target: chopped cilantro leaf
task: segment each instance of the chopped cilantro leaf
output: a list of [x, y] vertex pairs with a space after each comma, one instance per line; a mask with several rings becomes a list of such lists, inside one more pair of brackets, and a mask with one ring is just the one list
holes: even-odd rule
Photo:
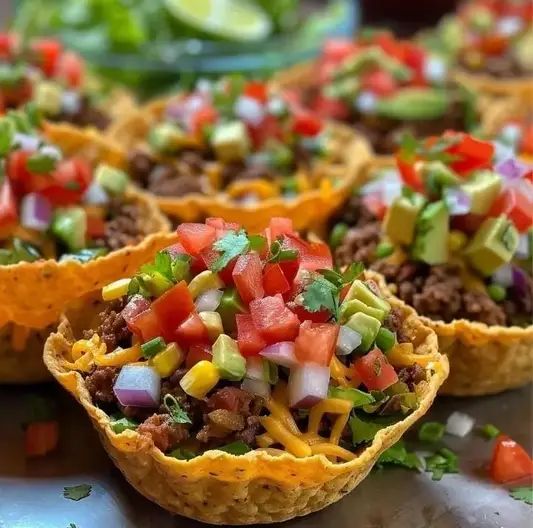
[[218, 272], [225, 268], [232, 259], [246, 252], [250, 247], [250, 242], [243, 229], [237, 233], [234, 231], [229, 231], [225, 236], [218, 240], [213, 244], [213, 248], [220, 253], [219, 257], [210, 265], [210, 270], [214, 272]]
[[362, 407], [363, 406], [375, 402], [375, 398], [370, 394], [361, 390], [349, 387], [330, 387], [329, 392], [329, 397], [334, 398], [343, 399], [352, 402], [354, 408]]
[[111, 422], [110, 424], [112, 429], [116, 434], [120, 434], [126, 430], [135, 430], [139, 425], [137, 422], [119, 414], [111, 416]]
[[495, 438], [500, 434], [500, 430], [495, 426], [492, 424], [485, 424], [479, 431], [484, 437], [490, 440]]
[[63, 496], [68, 499], [76, 501], [82, 500], [90, 495], [93, 486], [86, 484], [82, 484], [68, 487], [64, 487]]
[[157, 253], [153, 262], [143, 265], [140, 269], [141, 273], [151, 275], [156, 272], [159, 273], [169, 280], [173, 280], [172, 263], [172, 257], [167, 251], [161, 251]]
[[368, 416], [361, 414], [355, 414], [349, 419], [349, 424], [352, 434], [352, 441], [354, 446], [364, 442], [372, 441], [376, 435], [380, 430], [389, 426], [398, 421], [402, 417], [396, 417], [390, 416], [386, 417]]
[[339, 299], [338, 301], [339, 290], [334, 284], [322, 277], [316, 277], [306, 288], [303, 293], [303, 304], [307, 311], [313, 313], [325, 309], [331, 313], [335, 319], [338, 319]]
[[441, 448], [437, 453], [425, 458], [426, 466], [426, 471], [432, 473], [432, 480], [441, 480], [442, 476], [447, 473], [458, 473], [459, 470], [458, 465], [458, 459], [457, 455], [447, 448]]
[[411, 469], [422, 469], [422, 463], [418, 456], [413, 452], [409, 452], [406, 447], [404, 441], [400, 440], [395, 444], [382, 453], [382, 454], [378, 460], [378, 465], [387, 464], [399, 465]]
[[510, 490], [509, 494], [513, 499], [522, 501], [529, 505], [533, 505], [533, 486], [527, 487], [521, 487]]
[[175, 458], [179, 460], [190, 460], [196, 457], [198, 455], [194, 452], [186, 449], [181, 448], [177, 448], [170, 452], [168, 456]]
[[184, 409], [180, 405], [174, 396], [170, 394], [166, 394], [163, 400], [163, 402], [172, 420], [173, 421], [178, 424], [191, 424], [192, 422], [190, 418]]
[[221, 447], [219, 447], [216, 449], [235, 455], [243, 455], [251, 451], [251, 447], [242, 441], [236, 441]]
[[29, 157], [26, 162], [26, 166], [29, 171], [35, 173], [47, 174], [51, 172], [55, 169], [58, 160], [54, 157], [40, 152], [36, 152]]
[[0, 156], [4, 157], [8, 154], [12, 146], [15, 130], [12, 122], [8, 119], [0, 119]]
[[420, 441], [430, 443], [434, 443], [439, 442], [442, 438], [444, 434], [445, 430], [445, 425], [441, 423], [437, 422], [424, 422], [421, 426], [418, 432], [418, 437]]
[[69, 526], [69, 528], [77, 528], [76, 524], [74, 523], [70, 523]]
[[294, 260], [298, 258], [298, 251], [293, 249], [283, 249], [282, 245], [278, 239], [271, 244], [270, 251], [270, 255], [268, 259], [268, 263], [276, 263], [284, 261]]
[[259, 252], [266, 246], [267, 242], [266, 238], [264, 236], [258, 235], [249, 235], [249, 239], [250, 249], [251, 250]]

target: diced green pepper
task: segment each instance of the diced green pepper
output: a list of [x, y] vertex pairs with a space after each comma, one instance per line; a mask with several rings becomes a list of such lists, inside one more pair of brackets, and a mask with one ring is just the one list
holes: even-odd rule
[[61, 208], [56, 210], [51, 226], [51, 231], [53, 235], [67, 246], [70, 251], [77, 251], [83, 248], [86, 242], [87, 220], [87, 216], [85, 210], [80, 207], [71, 207], [69, 208]]
[[236, 328], [235, 315], [241, 313], [245, 313], [246, 310], [235, 288], [227, 288], [224, 292], [221, 298], [217, 311], [220, 314], [225, 331], [229, 333], [233, 332]]
[[378, 332], [376, 339], [376, 345], [381, 351], [386, 352], [390, 350], [394, 346], [396, 342], [396, 338], [395, 334], [386, 328], [381, 327]]

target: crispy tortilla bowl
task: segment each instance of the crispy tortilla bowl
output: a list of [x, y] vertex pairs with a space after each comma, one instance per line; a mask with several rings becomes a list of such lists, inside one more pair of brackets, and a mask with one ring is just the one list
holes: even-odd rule
[[[258, 180], [247, 182], [236, 182], [229, 186], [227, 190], [209, 195], [194, 193], [181, 197], [157, 197], [158, 205], [164, 213], [183, 221], [194, 221], [208, 216], [222, 217], [229, 222], [237, 222], [247, 229], [257, 231], [266, 227], [272, 217], [281, 216], [293, 219], [295, 229], [304, 229], [326, 219], [343, 201], [347, 196], [351, 187], [357, 184], [362, 170], [371, 159], [371, 150], [366, 140], [356, 134], [347, 126], [336, 123], [329, 123], [330, 141], [328, 150], [331, 154], [325, 159], [315, 163], [311, 173], [305, 175], [310, 182], [320, 182], [316, 187], [305, 191], [294, 199], [289, 200], [279, 196], [271, 184]], [[170, 99], [156, 101], [116, 122], [108, 133], [112, 140], [124, 149], [124, 164], [127, 152], [145, 143], [146, 136], [153, 124], [159, 121]], [[252, 190], [261, 198], [258, 203], [250, 204], [239, 203], [235, 199]]]
[[455, 81], [467, 87], [476, 93], [492, 96], [498, 96], [517, 97], [531, 104], [533, 101], [533, 77], [502, 79], [498, 79], [486, 74], [473, 74], [459, 68], [454, 72], [453, 77]]
[[83, 405], [100, 436], [106, 450], [129, 482], [142, 494], [171, 512], [213, 524], [235, 525], [276, 522], [311, 513], [339, 500], [365, 478], [382, 452], [396, 442], [408, 428], [427, 411], [448, 373], [448, 360], [439, 353], [435, 334], [422, 323], [411, 308], [395, 298], [387, 299], [402, 312], [404, 328], [414, 343], [414, 352], [400, 359], [404, 366], [417, 361], [426, 368], [427, 379], [416, 386], [420, 401], [419, 408], [401, 421], [378, 432], [371, 445], [357, 454], [349, 462], [335, 463], [322, 454], [301, 458], [279, 450], [256, 450], [242, 456], [235, 456], [214, 449], [189, 461], [178, 460], [165, 455], [155, 447], [150, 437], [129, 430], [117, 435], [111, 430], [109, 416], [93, 405], [82, 375], [68, 367], [72, 346], [83, 330], [91, 326], [101, 300], [94, 297], [86, 303], [86, 310], [76, 312], [76, 318], [63, 318], [57, 333], [52, 334], [46, 343], [44, 357], [47, 367], [57, 380]]

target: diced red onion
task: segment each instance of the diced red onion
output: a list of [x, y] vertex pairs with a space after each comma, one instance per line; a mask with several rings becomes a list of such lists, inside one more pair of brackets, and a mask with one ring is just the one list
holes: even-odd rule
[[197, 298], [195, 302], [196, 307], [198, 312], [212, 311], [216, 311], [220, 303], [220, 300], [223, 294], [222, 290], [214, 289], [210, 289], [200, 294]]
[[49, 201], [44, 197], [36, 193], [30, 193], [23, 198], [21, 204], [21, 223], [23, 227], [42, 232], [46, 231], [50, 224], [52, 217], [52, 207]]
[[32, 152], [38, 150], [40, 144], [40, 140], [38, 137], [31, 135], [16, 132], [14, 138], [14, 142], [19, 146], [21, 150]]
[[507, 288], [513, 285], [513, 272], [511, 264], [504, 264], [493, 273], [492, 277], [492, 281], [506, 288]]
[[330, 371], [329, 367], [308, 363], [291, 369], [288, 386], [289, 394], [289, 402], [291, 408], [309, 408], [327, 397], [330, 378]]
[[136, 316], [145, 311], [149, 308], [151, 304], [149, 300], [140, 295], [134, 295], [123, 309], [121, 314], [127, 324], [130, 324]]
[[336, 354], [340, 356], [349, 355], [361, 344], [362, 338], [361, 334], [347, 326], [344, 325], [340, 327], [339, 334], [336, 347]]
[[143, 407], [155, 407], [159, 406], [160, 401], [161, 379], [155, 369], [149, 366], [137, 365], [126, 365], [121, 370], [115, 382], [113, 389], [114, 393], [120, 404], [124, 406]]
[[79, 92], [69, 90], [63, 92], [61, 102], [62, 109], [68, 114], [75, 114], [79, 112], [81, 108], [81, 96]]
[[271, 387], [269, 383], [263, 380], [245, 378], [241, 385], [241, 389], [252, 394], [259, 396], [267, 400], [270, 396], [271, 391]]
[[518, 245], [515, 252], [515, 256], [520, 259], [527, 259], [530, 255], [531, 250], [530, 245], [530, 236], [526, 233], [521, 233], [519, 239]]
[[283, 367], [292, 368], [298, 365], [298, 362], [294, 352], [294, 342], [279, 342], [268, 346], [260, 352], [260, 355], [271, 362]]
[[467, 214], [471, 211], [471, 197], [467, 193], [462, 190], [458, 188], [450, 188], [446, 190], [444, 198], [448, 208], [451, 216], [457, 216]]
[[523, 269], [518, 266], [512, 266], [513, 280], [513, 284], [516, 291], [518, 295], [524, 297], [529, 294], [529, 281], [527, 273]]
[[265, 112], [263, 105], [258, 100], [254, 98], [242, 95], [237, 98], [234, 107], [234, 114], [245, 122], [256, 126], [260, 125], [264, 118]]
[[466, 414], [458, 412], [454, 412], [448, 417], [445, 429], [447, 433], [455, 436], [463, 438], [471, 432], [473, 428], [475, 423], [474, 419], [470, 416]]
[[517, 159], [511, 157], [502, 161], [500, 161], [495, 165], [495, 169], [502, 177], [506, 183], [511, 183], [522, 178], [528, 169], [527, 165]]
[[108, 195], [101, 185], [100, 185], [94, 180], [83, 195], [83, 201], [85, 204], [96, 205], [104, 205], [109, 203], [109, 197]]

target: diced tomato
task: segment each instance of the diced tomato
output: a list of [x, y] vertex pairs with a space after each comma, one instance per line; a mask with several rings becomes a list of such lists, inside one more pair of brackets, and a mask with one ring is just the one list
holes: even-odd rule
[[219, 116], [217, 110], [213, 107], [207, 104], [202, 107], [193, 114], [190, 119], [190, 131], [197, 139], [201, 140], [203, 136], [203, 132], [205, 127], [213, 124], [217, 121]]
[[320, 323], [314, 323], [310, 321], [305, 321], [300, 327], [298, 336], [295, 341], [295, 355], [301, 363], [315, 363], [324, 366], [328, 366], [334, 353], [340, 327], [336, 324]]
[[225, 222], [222, 218], [216, 217], [208, 217], [210, 218], [206, 218], [205, 223], [207, 225], [213, 227], [218, 230], [224, 230], [225, 228]]
[[321, 56], [323, 60], [337, 64], [341, 62], [348, 57], [354, 54], [360, 48], [352, 39], [346, 38], [331, 38], [324, 43]]
[[17, 212], [17, 205], [15, 197], [8, 179], [5, 179], [0, 186], [0, 227], [6, 227], [16, 222], [18, 217]]
[[335, 119], [340, 121], [348, 119], [351, 111], [349, 106], [343, 101], [339, 99], [329, 98], [320, 93], [313, 100], [310, 107], [323, 119]]
[[426, 59], [426, 54], [424, 50], [420, 47], [410, 42], [403, 42], [404, 56], [404, 63], [408, 66], [418, 74], [420, 74], [423, 72], [424, 66]]
[[479, 41], [478, 44], [479, 49], [483, 52], [483, 54], [495, 56], [501, 55], [507, 48], [510, 42], [509, 38], [504, 35], [495, 32], [491, 32], [487, 34], [482, 36]]
[[211, 347], [206, 344], [196, 344], [191, 346], [187, 354], [185, 362], [185, 367], [188, 369], [192, 368], [193, 366], [203, 360], [210, 361], [212, 360], [212, 356]]
[[397, 59], [403, 63], [405, 60], [405, 51], [403, 43], [395, 38], [393, 34], [389, 31], [380, 31], [373, 36], [373, 43], [378, 46], [388, 55]]
[[263, 273], [263, 288], [266, 295], [284, 294], [290, 290], [290, 285], [280, 265], [276, 263], [271, 264], [266, 264]]
[[479, 228], [485, 219], [484, 215], [472, 214], [463, 215], [455, 216], [451, 218], [451, 225], [452, 229], [460, 230], [466, 233], [471, 234], [475, 233]]
[[80, 56], [75, 53], [70, 51], [65, 51], [59, 59], [55, 76], [65, 81], [70, 88], [78, 88], [83, 84], [84, 78], [84, 65]]
[[251, 314], [236, 314], [237, 335], [237, 339], [240, 352], [244, 357], [247, 357], [256, 355], [266, 347], [266, 343], [255, 326]]
[[370, 71], [362, 76], [361, 81], [361, 85], [364, 90], [370, 91], [379, 96], [388, 96], [395, 92], [397, 88], [397, 83], [391, 74], [387, 70], [376, 70]]
[[446, 149], [446, 152], [458, 158], [449, 164], [452, 169], [461, 175], [465, 175], [476, 169], [480, 169], [490, 166], [494, 151], [494, 147], [491, 142], [479, 140], [467, 134], [462, 134], [462, 140], [452, 145]]
[[256, 252], [240, 255], [237, 260], [234, 268], [232, 274], [234, 282], [240, 297], [247, 304], [253, 300], [263, 298], [264, 292], [262, 281], [262, 263]]
[[414, 190], [418, 192], [424, 192], [424, 186], [422, 178], [416, 168], [415, 161], [405, 160], [407, 159], [402, 158], [401, 153], [398, 155], [396, 155], [396, 163], [401, 177], [403, 182]]
[[303, 136], [315, 136], [320, 133], [323, 127], [323, 122], [319, 117], [319, 116], [308, 110], [300, 108], [298, 109], [293, 109], [293, 121], [292, 128], [294, 132]]
[[307, 310], [300, 304], [291, 301], [287, 303], [287, 307], [294, 313], [298, 316], [299, 320], [303, 323], [305, 321], [310, 321], [314, 323], [326, 323], [331, 317], [331, 313], [326, 310], [321, 310], [317, 312], [310, 312]]
[[57, 447], [59, 439], [59, 428], [57, 420], [49, 420], [47, 421], [34, 422], [27, 425], [24, 432], [24, 450], [27, 457], [32, 457], [43, 456], [51, 452]]
[[0, 60], [6, 60], [10, 58], [14, 51], [16, 44], [16, 38], [14, 35], [7, 33], [0, 33]]
[[[91, 169], [85, 161], [79, 158], [71, 158], [59, 161], [55, 170], [49, 178], [45, 178], [45, 188], [37, 189], [41, 194], [47, 197], [52, 204], [62, 206], [78, 203], [91, 182]], [[34, 187], [37, 180], [40, 175], [34, 175]], [[42, 182], [42, 178], [38, 179]]]
[[387, 205], [383, 201], [380, 195], [376, 193], [372, 193], [364, 196], [362, 200], [365, 206], [377, 219], [382, 220], [386, 213], [387, 209]]
[[93, 215], [87, 215], [87, 228], [86, 232], [87, 236], [91, 239], [95, 239], [101, 237], [105, 235], [105, 221], [100, 217]]
[[321, 269], [331, 269], [333, 266], [333, 261], [331, 251], [327, 244], [320, 242], [312, 242], [308, 244], [307, 251], [301, 259], [301, 267], [308, 270], [313, 271]]
[[216, 239], [216, 229], [209, 225], [197, 223], [183, 223], [178, 226], [177, 231], [180, 242], [188, 253], [194, 256], [198, 256], [201, 252], [203, 250], [211, 246]]
[[370, 390], [384, 390], [398, 381], [398, 376], [392, 366], [388, 361], [386, 357], [378, 348], [375, 348], [367, 354], [357, 359], [354, 364], [355, 371], [360, 378], [363, 384]]
[[280, 123], [274, 115], [267, 114], [259, 124], [253, 126], [251, 123], [247, 123], [247, 131], [255, 149], [261, 149], [269, 139], [275, 139], [282, 140], [283, 132]]
[[[210, 268], [215, 261], [219, 258], [219, 253], [210, 246], [202, 251], [201, 252], [199, 260], [203, 262], [206, 268]], [[225, 268], [218, 272], [218, 274], [222, 281], [227, 285], [233, 285], [233, 278], [232, 274], [238, 258], [233, 258], [228, 264]]]
[[322, 60], [317, 63], [316, 70], [316, 78], [318, 86], [322, 85], [326, 85], [331, 81], [338, 69], [338, 64]]
[[339, 294], [339, 299], [341, 303], [345, 298], [349, 290], [350, 290], [351, 284], [345, 284], [342, 288]]
[[191, 269], [194, 274], [197, 274], [201, 272], [206, 270], [206, 266], [204, 260], [199, 257], [194, 257], [190, 255], [180, 243], [176, 243], [171, 246], [167, 247], [166, 250], [172, 257], [179, 255], [187, 255], [191, 258], [190, 265]]
[[236, 232], [240, 231], [242, 226], [239, 224], [235, 222], [225, 222], [225, 228], [227, 231], [231, 230]]
[[290, 285], [292, 283], [298, 272], [300, 264], [300, 260], [299, 257], [293, 260], [289, 260], [280, 262], [279, 265], [285, 276]]
[[507, 483], [519, 481], [523, 479], [529, 479], [533, 478], [533, 461], [525, 449], [509, 437], [505, 435], [500, 435], [496, 441], [492, 457], [490, 468], [490, 475], [493, 480], [498, 483]]
[[267, 84], [261, 81], [248, 81], [244, 87], [243, 94], [247, 96], [255, 99], [262, 103], [266, 103], [268, 98], [268, 93]]
[[294, 234], [293, 223], [291, 219], [283, 217], [273, 217], [270, 221], [269, 226], [270, 242], [275, 241], [281, 236], [287, 234]]
[[152, 303], [151, 309], [156, 315], [163, 332], [163, 336], [167, 342], [174, 340], [175, 333], [178, 327], [194, 310], [194, 302], [185, 281], [181, 281], [163, 294]]
[[32, 176], [27, 167], [27, 161], [32, 153], [27, 151], [20, 150], [16, 150], [9, 154], [6, 164], [6, 171], [14, 191], [18, 196], [32, 192], [31, 182]]
[[197, 313], [193, 312], [179, 325], [175, 333], [177, 341], [182, 345], [187, 346], [187, 347], [193, 344], [205, 343], [209, 343], [209, 338], [206, 326], [205, 325]]
[[501, 194], [497, 198], [493, 204], [489, 212], [489, 216], [495, 217], [503, 214], [509, 218], [520, 232], [526, 232], [533, 224], [533, 203], [523, 194], [516, 189], [512, 188], [508, 188]]
[[42, 38], [32, 42], [31, 47], [36, 56], [37, 64], [46, 76], [50, 77], [54, 75], [58, 62], [60, 56], [62, 52], [62, 45], [58, 40], [50, 38]]
[[298, 333], [299, 323], [298, 317], [285, 306], [283, 299], [280, 294], [275, 296], [269, 296], [255, 300], [250, 303], [250, 311], [254, 324], [265, 341], [270, 344], [282, 341], [291, 341], [295, 339]]
[[533, 156], [533, 125], [531, 126], [525, 126], [523, 134], [520, 149], [521, 153], [527, 154]]
[[[141, 338], [145, 342], [149, 341], [154, 338], [163, 336], [163, 330], [161, 325], [157, 316], [151, 308], [148, 309], [133, 317], [128, 323], [128, 327], [133, 333]], [[174, 338], [171, 334], [170, 337], [169, 342]]]

